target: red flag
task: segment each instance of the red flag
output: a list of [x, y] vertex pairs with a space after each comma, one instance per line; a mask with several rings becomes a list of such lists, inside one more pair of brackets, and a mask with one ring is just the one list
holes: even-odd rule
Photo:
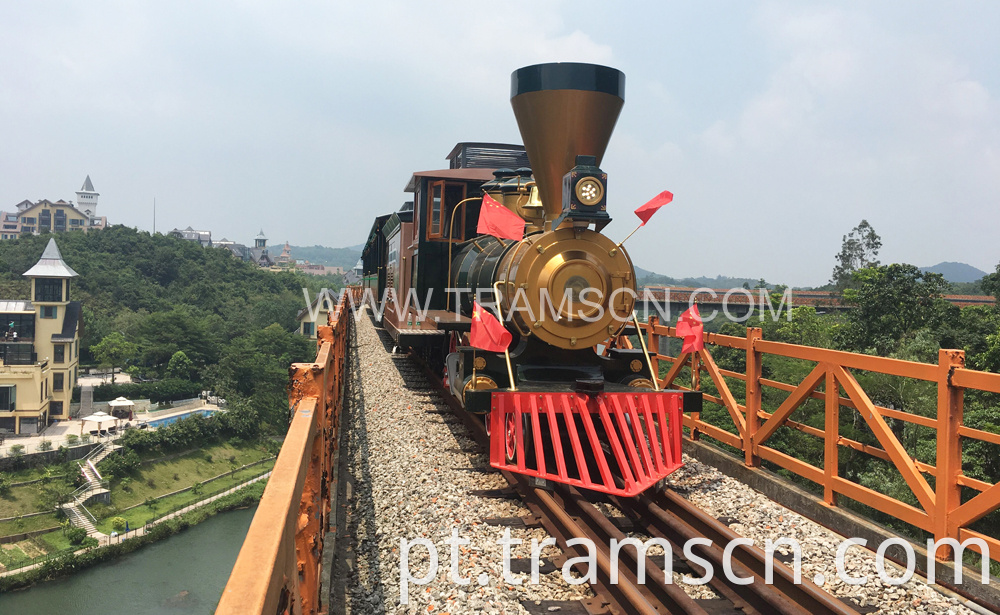
[[483, 194], [477, 229], [478, 234], [488, 234], [498, 238], [509, 239], [520, 241], [524, 235], [525, 220], [505, 207], [487, 194]]
[[671, 202], [674, 195], [668, 191], [663, 191], [645, 204], [636, 209], [634, 213], [642, 220], [642, 226], [647, 222], [659, 208]]
[[478, 303], [474, 301], [471, 329], [469, 336], [469, 343], [474, 347], [493, 352], [501, 352], [507, 349], [512, 340], [512, 336], [492, 313], [482, 308]]
[[683, 336], [683, 341], [682, 352], [686, 353], [691, 352], [695, 352], [704, 348], [704, 338], [703, 326], [698, 309], [697, 304], [693, 305], [680, 316], [677, 321], [676, 330], [678, 336]]

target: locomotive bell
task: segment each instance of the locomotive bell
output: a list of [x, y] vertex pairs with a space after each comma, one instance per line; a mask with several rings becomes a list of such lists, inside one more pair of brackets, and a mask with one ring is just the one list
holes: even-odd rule
[[568, 63], [551, 63], [525, 67], [512, 72], [511, 103], [539, 190], [547, 226], [561, 216], [565, 205], [561, 198], [563, 177], [573, 169], [578, 155], [593, 156], [595, 167], [599, 167], [624, 102], [625, 75], [616, 69], [592, 64]]

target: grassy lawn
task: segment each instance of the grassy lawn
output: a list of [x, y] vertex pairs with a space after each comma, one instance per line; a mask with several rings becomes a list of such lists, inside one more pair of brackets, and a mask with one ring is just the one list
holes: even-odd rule
[[61, 529], [44, 534], [31, 539], [10, 544], [0, 545], [0, 570], [16, 568], [28, 565], [42, 557], [52, 555], [64, 551], [72, 551], [81, 547], [71, 545]]
[[[8, 494], [0, 497], [0, 518], [12, 517], [34, 512], [40, 512], [47, 509], [41, 505], [43, 493], [47, 487], [56, 487], [59, 483], [66, 484], [62, 479], [51, 480], [48, 484], [38, 483], [30, 485], [12, 488]], [[75, 487], [67, 487], [71, 493]]]
[[[246, 468], [232, 475], [217, 479], [206, 484], [196, 493], [188, 491], [157, 500], [152, 508], [145, 505], [120, 512], [116, 515], [110, 513], [110, 509], [91, 509], [98, 518], [97, 530], [109, 534], [112, 530], [111, 517], [120, 516], [128, 521], [130, 529], [134, 529], [152, 520], [179, 509], [222, 492], [263, 473], [271, 469], [275, 462], [271, 460], [250, 468]], [[105, 518], [100, 518], [105, 514], [109, 515]]]
[[39, 542], [47, 553], [52, 553], [64, 550], [77, 549], [80, 547], [72, 545], [61, 529], [56, 531], [51, 532], [35, 537], [35, 541]]
[[0, 522], [0, 536], [6, 536], [24, 533], [47, 528], [60, 526], [54, 512], [49, 514], [9, 521]]
[[143, 464], [140, 470], [141, 475], [130, 480], [128, 492], [116, 481], [112, 488], [111, 500], [114, 507], [122, 509], [142, 503], [148, 499], [157, 497], [204, 481], [240, 466], [261, 460], [271, 456], [268, 452], [254, 447], [234, 448], [227, 444], [221, 444], [190, 452], [175, 458]]

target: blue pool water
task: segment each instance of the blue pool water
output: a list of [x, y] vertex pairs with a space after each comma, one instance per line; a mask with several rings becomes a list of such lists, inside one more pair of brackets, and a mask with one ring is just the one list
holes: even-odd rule
[[187, 418], [194, 415], [201, 414], [199, 415], [209, 416], [214, 414], [215, 410], [204, 409], [199, 409], [161, 419], [159, 419], [147, 422], [149, 426], [154, 428], [161, 427], [168, 425], [180, 419]]

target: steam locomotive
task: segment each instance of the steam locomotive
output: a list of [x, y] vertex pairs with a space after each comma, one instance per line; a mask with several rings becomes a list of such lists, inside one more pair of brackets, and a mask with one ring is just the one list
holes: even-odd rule
[[[600, 232], [608, 224], [607, 175], [599, 167], [624, 102], [625, 75], [616, 69], [591, 64], [557, 63], [524, 67], [512, 73], [511, 102], [524, 145], [459, 142], [448, 156], [449, 169], [415, 172], [404, 189], [414, 197], [399, 210], [376, 218], [363, 251], [365, 296], [379, 325], [385, 328], [397, 346], [421, 357], [442, 377], [447, 389], [468, 411], [482, 416], [491, 437], [491, 466], [527, 475], [538, 484], [563, 483], [610, 494], [632, 496], [652, 487], [680, 465], [682, 411], [700, 410], [700, 392], [660, 391], [642, 338], [634, 347], [630, 340], [637, 336], [635, 270], [625, 249]], [[485, 352], [467, 344], [474, 301], [497, 312], [513, 339], [507, 352]], [[525, 220], [525, 234], [520, 241], [476, 233], [484, 193]]]

